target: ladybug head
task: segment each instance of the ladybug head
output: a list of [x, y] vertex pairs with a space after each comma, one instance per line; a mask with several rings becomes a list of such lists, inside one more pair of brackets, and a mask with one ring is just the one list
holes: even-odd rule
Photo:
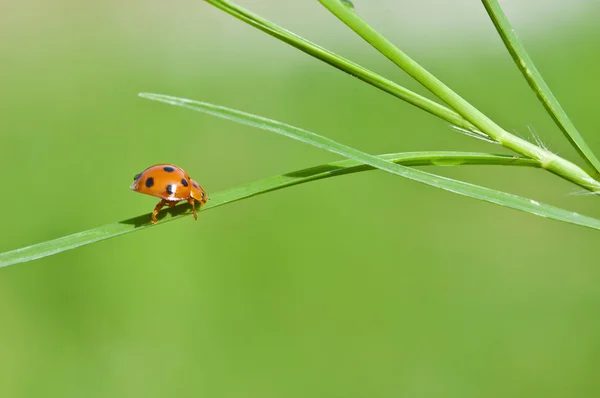
[[204, 190], [197, 182], [192, 179], [190, 180], [192, 185], [191, 190], [191, 197], [197, 201], [203, 203], [201, 204], [205, 204], [209, 199], [208, 196]]

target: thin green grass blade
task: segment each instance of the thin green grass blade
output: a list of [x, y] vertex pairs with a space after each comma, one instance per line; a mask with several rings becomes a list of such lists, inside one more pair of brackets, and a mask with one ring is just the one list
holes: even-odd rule
[[423, 86], [472, 124], [479, 130], [495, 138], [503, 135], [503, 130], [484, 114], [447, 86], [439, 79], [396, 46], [367, 22], [342, 0], [317, 0], [328, 10], [374, 48], [403, 70]]
[[473, 132], [478, 136], [488, 137], [487, 135], [477, 130], [474, 126], [453, 110], [407, 89], [381, 76], [376, 73], [295, 34], [235, 4], [225, 0], [204, 0], [208, 3], [244, 22], [294, 47], [322, 61], [367, 83], [436, 116], [452, 124]]
[[488, 135], [493, 140], [523, 156], [537, 160], [549, 171], [593, 192], [600, 191], [600, 182], [579, 166], [555, 154], [540, 146], [536, 145], [505, 130], [486, 115], [451, 89], [440, 80], [397, 47], [362, 18], [350, 7], [340, 0], [317, 0], [333, 14], [378, 51], [385, 56], [476, 127], [480, 131]]
[[552, 206], [540, 203], [534, 200], [468, 183], [455, 180], [397, 164], [381, 158], [368, 154], [312, 132], [270, 119], [221, 106], [203, 102], [157, 94], [141, 93], [141, 97], [197, 111], [280, 134], [314, 146], [343, 156], [391, 173], [416, 181], [462, 195], [552, 219], [595, 229], [600, 229], [600, 220], [588, 217]]
[[596, 157], [567, 115], [537, 69], [515, 33], [513, 28], [504, 13], [497, 0], [482, 0], [484, 6], [495, 26], [511, 56], [530, 86], [544, 106], [550, 115], [566, 137], [590, 166], [594, 169], [596, 173], [600, 173], [600, 162]]
[[[375, 168], [353, 160], [343, 160], [272, 177], [240, 186], [221, 192], [211, 194], [209, 202], [199, 214], [214, 208], [258, 195], [291, 186], [336, 176], [371, 170]], [[0, 268], [15, 264], [34, 260], [121, 235], [141, 230], [153, 226], [149, 223], [150, 213], [140, 216], [29, 246], [0, 254]], [[383, 155], [379, 157], [391, 162], [400, 163], [409, 166], [441, 165], [445, 166], [464, 165], [507, 165], [531, 167], [540, 167], [539, 163], [529, 159], [511, 156], [464, 152], [433, 152], [400, 153]], [[189, 206], [185, 204], [166, 209], [159, 213], [158, 217], [160, 221], [156, 226], [190, 215]]]

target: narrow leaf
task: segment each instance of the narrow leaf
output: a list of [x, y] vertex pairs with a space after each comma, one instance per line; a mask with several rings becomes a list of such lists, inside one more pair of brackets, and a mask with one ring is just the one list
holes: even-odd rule
[[504, 134], [502, 128], [446, 85], [439, 79], [396, 46], [356, 13], [353, 8], [348, 7], [340, 0], [317, 0], [334, 15], [374, 48], [403, 70], [423, 86], [447, 104], [465, 119], [474, 125], [480, 131], [484, 132], [494, 139]]
[[339, 0], [317, 0], [322, 4], [339, 19], [343, 22], [377, 50], [438, 97], [482, 132], [505, 147], [514, 151], [526, 157], [540, 161], [543, 167], [549, 171], [593, 192], [600, 191], [600, 182], [574, 163], [528, 141], [506, 131], [487, 116], [451, 89], [440, 80], [397, 47], [362, 18], [351, 8], [347, 6]]
[[595, 169], [596, 173], [600, 173], [600, 162], [596, 157], [567, 115], [537, 69], [515, 33], [513, 28], [504, 13], [497, 0], [482, 0], [483, 4], [509, 52], [520, 70], [530, 86], [560, 129], [566, 137], [591, 167]]
[[405, 88], [390, 80], [345, 58], [299, 36], [235, 4], [225, 0], [204, 0], [207, 2], [246, 23], [296, 48], [383, 91], [388, 93], [440, 118], [454, 125], [473, 132], [477, 136], [482, 136], [489, 139], [487, 135], [477, 130], [474, 126], [453, 110], [443, 105], [431, 100]]
[[[210, 194], [210, 200], [200, 213], [224, 205], [254, 196], [287, 187], [326, 178], [375, 169], [354, 160], [344, 160], [300, 170], [272, 177], [240, 186], [221, 192]], [[150, 220], [150, 213], [140, 216], [73, 234], [0, 254], [0, 268], [41, 258], [110, 238], [151, 227]], [[398, 153], [379, 156], [388, 161], [412, 166], [439, 165], [453, 166], [458, 165], [506, 165], [539, 167], [539, 163], [532, 160], [512, 156], [465, 152], [433, 152]], [[174, 220], [190, 215], [189, 206], [185, 204], [166, 209], [159, 213], [160, 222], [153, 226], [160, 226], [166, 222]]]
[[280, 134], [343, 156], [391, 173], [416, 181], [462, 195], [537, 215], [573, 224], [584, 226], [595, 229], [600, 229], [600, 220], [580, 215], [572, 212], [515, 195], [455, 180], [393, 163], [387, 160], [368, 154], [312, 132], [280, 122], [218, 105], [164, 95], [147, 93], [140, 93], [142, 97], [169, 104], [190, 109]]

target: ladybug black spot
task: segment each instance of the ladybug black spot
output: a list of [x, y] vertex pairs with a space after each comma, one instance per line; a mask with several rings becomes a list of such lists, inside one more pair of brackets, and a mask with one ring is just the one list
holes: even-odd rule
[[167, 185], [166, 190], [169, 194], [174, 194], [176, 190], [176, 186], [173, 184], [169, 185]]
[[182, 185], [186, 187], [188, 186], [188, 183], [186, 179], [184, 178], [182, 178], [181, 181]]
[[153, 177], [149, 177], [145, 182], [145, 186], [148, 188], [152, 187], [154, 185], [154, 181]]
[[138, 175], [137, 173], [134, 177], [134, 181], [139, 179], [140, 178], [142, 174], [140, 172]]
[[199, 188], [199, 187], [194, 181], [193, 185], [195, 188]]
[[169, 166], [165, 166], [164, 168], [163, 166], [163, 170], [167, 172], [173, 172], [175, 169], [174, 168]]

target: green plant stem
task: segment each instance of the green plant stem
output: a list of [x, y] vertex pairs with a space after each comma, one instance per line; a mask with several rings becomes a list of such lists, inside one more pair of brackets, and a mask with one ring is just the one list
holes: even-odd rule
[[522, 155], [539, 161], [543, 168], [584, 188], [593, 191], [600, 191], [600, 182], [591, 177], [588, 173], [575, 164], [506, 131], [448, 87], [428, 71], [395, 46], [360, 17], [349, 7], [339, 0], [319, 0], [325, 7], [366, 41], [457, 112], [480, 130], [502, 145]]
[[312, 132], [274, 120], [226, 107], [204, 102], [159, 94], [147, 93], [139, 93], [141, 97], [215, 116], [242, 124], [255, 127], [282, 135], [330, 152], [367, 164], [396, 175], [454, 193], [532, 214], [583, 226], [600, 227], [600, 221], [589, 217], [582, 222], [581, 215], [512, 194], [457, 180], [433, 174], [413, 168], [400, 165], [361, 151]]
[[[371, 170], [375, 168], [354, 160], [342, 160], [280, 175], [261, 180], [209, 195], [210, 200], [200, 213], [200, 216], [207, 210], [265, 193], [296, 185], [327, 178]], [[121, 235], [141, 230], [153, 226], [150, 221], [150, 214], [145, 214], [140, 216], [69, 235], [7, 252], [0, 253], [0, 268], [45, 257], [82, 246]], [[441, 152], [432, 151], [428, 152], [397, 153], [378, 156], [382, 159], [399, 164], [411, 166], [443, 165], [447, 166], [462, 165], [507, 165], [529, 167], [539, 167], [539, 163], [529, 159], [525, 159], [512, 156], [465, 152]], [[184, 204], [165, 210], [159, 213], [160, 222], [154, 226], [159, 226], [167, 222], [191, 215], [188, 205]], [[600, 221], [597, 226], [600, 230]]]
[[476, 134], [483, 135], [474, 126], [457, 113], [445, 106], [413, 92], [382, 76], [322, 47], [303, 38], [237, 5], [225, 0], [205, 0], [206, 2], [244, 22], [294, 47], [385, 92], [405, 101], [456, 126], [472, 131]]
[[514, 30], [505, 15], [497, 0], [482, 0], [484, 6], [514, 61], [522, 73], [528, 83], [557, 125], [571, 144], [595, 171], [595, 173], [600, 173], [600, 162], [596, 157], [567, 115], [535, 66], [535, 65], [518, 38]]

